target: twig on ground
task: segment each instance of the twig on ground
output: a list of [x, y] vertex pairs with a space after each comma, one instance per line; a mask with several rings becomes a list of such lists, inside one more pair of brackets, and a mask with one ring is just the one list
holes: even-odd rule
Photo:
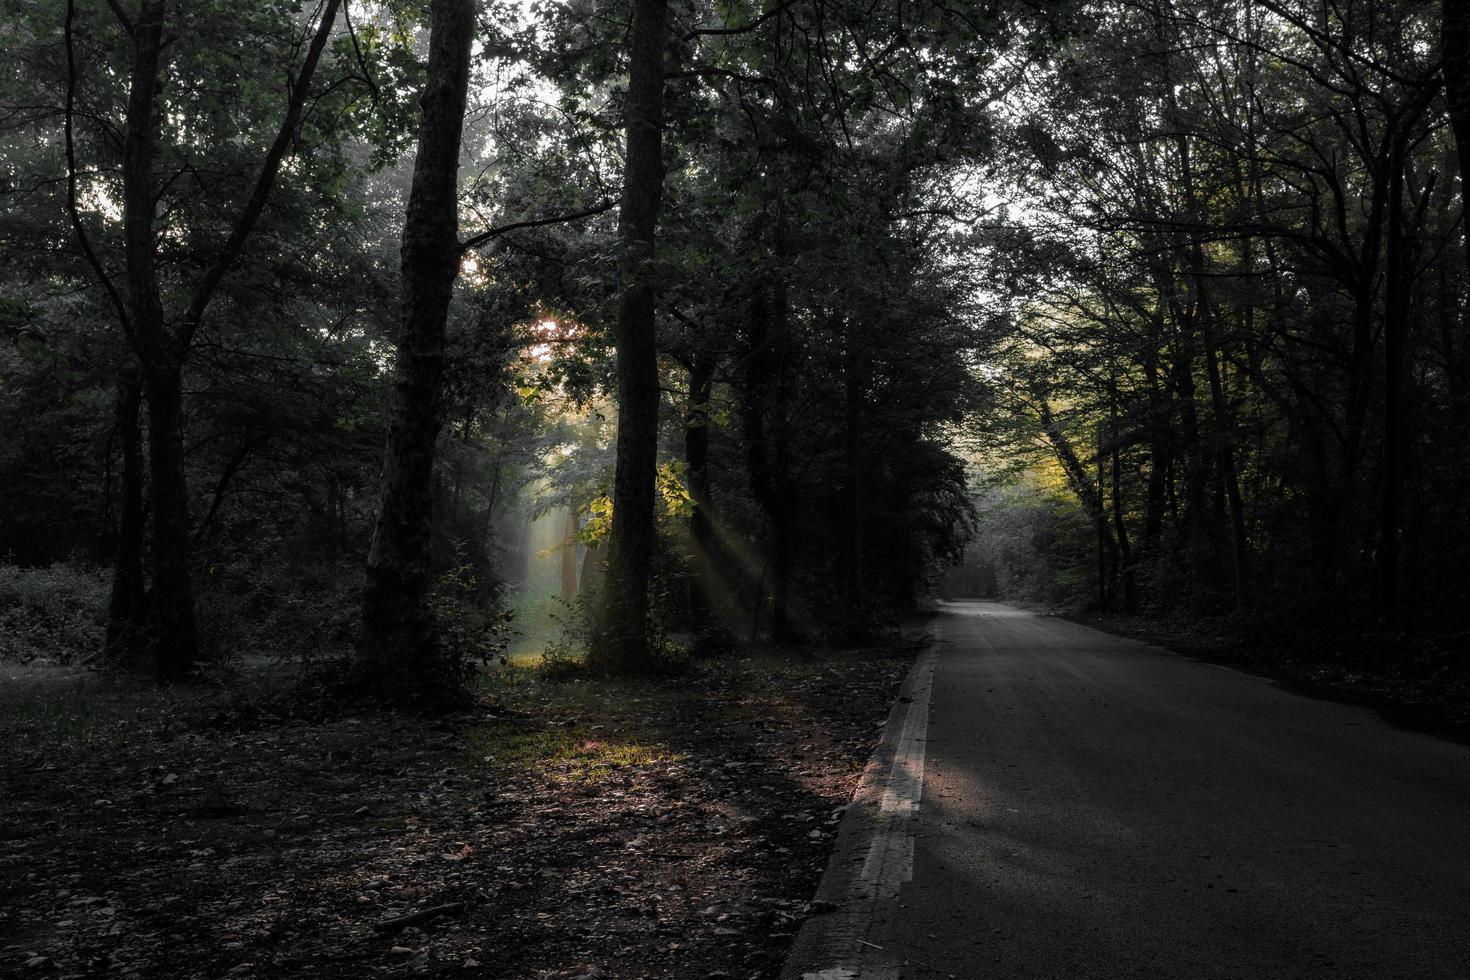
[[416, 911], [405, 915], [382, 920], [374, 924], [373, 928], [380, 931], [390, 931], [404, 928], [421, 923], [440, 916], [457, 913], [464, 910], [465, 906], [464, 902], [453, 902]]

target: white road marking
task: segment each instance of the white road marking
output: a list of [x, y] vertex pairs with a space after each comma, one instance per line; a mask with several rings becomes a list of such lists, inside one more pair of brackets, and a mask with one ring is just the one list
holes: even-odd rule
[[923, 789], [925, 746], [934, 668], [934, 655], [926, 654], [919, 679], [913, 691], [878, 811], [878, 825], [855, 886], [867, 894], [857, 896], [883, 901], [895, 897], [903, 883], [912, 880], [914, 853], [913, 821], [919, 810]]
[[[912, 880], [915, 848], [914, 832], [923, 792], [926, 738], [933, 681], [939, 647], [937, 642], [915, 665], [904, 689], [908, 702], [892, 753], [892, 760], [883, 779], [881, 796], [871, 817], [872, 831], [860, 870], [850, 879], [835, 921], [827, 933], [823, 958], [835, 966], [801, 974], [801, 980], [898, 980], [901, 968], [888, 957], [873, 951], [882, 949], [865, 939], [871, 928], [877, 903], [895, 899], [904, 883]], [[867, 795], [861, 785], [856, 796]]]

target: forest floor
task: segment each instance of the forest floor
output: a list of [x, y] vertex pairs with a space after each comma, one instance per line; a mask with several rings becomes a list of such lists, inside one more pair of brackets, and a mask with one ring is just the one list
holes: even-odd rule
[[823, 871], [835, 828], [920, 639], [912, 638], [877, 650], [812, 653], [803, 660], [752, 655], [699, 663], [689, 676], [661, 682], [551, 681], [526, 668], [497, 668], [485, 676], [478, 710], [429, 721], [399, 714], [318, 715], [268, 699], [269, 679], [235, 676], [229, 684], [161, 693], [119, 678], [33, 675], [0, 679], [0, 975], [320, 978], [411, 975], [538, 978], [775, 977]]
[[1073, 621], [1118, 635], [1150, 643], [1195, 659], [1228, 666], [1273, 679], [1288, 689], [1303, 695], [1370, 708], [1391, 724], [1470, 745], [1470, 636], [1420, 636], [1357, 634], [1334, 636], [1322, 630], [1310, 644], [1244, 636], [1231, 620], [1199, 620], [1090, 613], [1066, 615]]

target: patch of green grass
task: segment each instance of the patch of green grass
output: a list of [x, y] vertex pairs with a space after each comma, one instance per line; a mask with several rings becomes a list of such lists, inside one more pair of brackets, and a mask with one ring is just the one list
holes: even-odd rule
[[66, 671], [38, 671], [11, 674], [0, 679], [0, 743], [12, 751], [46, 752], [121, 743], [136, 737], [167, 731], [223, 700], [220, 690], [209, 688], [159, 688], [143, 680], [125, 676], [82, 674]]
[[98, 672], [59, 668], [13, 668], [0, 671], [0, 753], [50, 753], [114, 745], [184, 731], [226, 709], [270, 697], [287, 686], [293, 676], [290, 668], [258, 665], [250, 668], [219, 668], [206, 680], [161, 688], [148, 677], [119, 672]]
[[589, 781], [612, 770], [680, 761], [684, 756], [657, 742], [647, 742], [604, 732], [555, 727], [545, 721], [521, 724], [495, 723], [474, 728], [467, 733], [467, 750], [481, 763], [495, 768], [546, 771], [553, 770], [575, 781]]
[[801, 659], [769, 650], [697, 662], [685, 676], [661, 680], [592, 678], [543, 671], [538, 657], [527, 655], [486, 669], [478, 679], [477, 692], [484, 700], [518, 713], [513, 719], [492, 721], [475, 727], [468, 733], [467, 750], [471, 764], [518, 770], [554, 771], [576, 780], [592, 779], [616, 769], [664, 763], [680, 759], [678, 732], [669, 727], [692, 715], [716, 724], [746, 723], [802, 711], [802, 701], [814, 687], [841, 687], [851, 670], [891, 668], [908, 658], [885, 649], [865, 652], [806, 651]]
[[680, 685], [630, 680], [563, 677], [548, 679], [537, 662], [512, 664], [485, 670], [477, 690], [487, 700], [525, 714], [524, 718], [478, 725], [468, 733], [467, 748], [473, 762], [500, 768], [531, 770], [555, 770], [575, 780], [589, 780], [617, 769], [668, 763], [684, 757], [669, 746], [660, 729], [676, 705], [688, 705], [698, 694]]
[[545, 652], [539, 648], [528, 648], [515, 652], [507, 653], [506, 658], [509, 664], [516, 667], [531, 667], [541, 664], [545, 659]]

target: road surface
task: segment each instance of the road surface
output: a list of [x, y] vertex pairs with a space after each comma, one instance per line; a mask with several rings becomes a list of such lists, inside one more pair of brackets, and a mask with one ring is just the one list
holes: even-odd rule
[[1470, 978], [1470, 748], [1390, 727], [1365, 710], [1292, 695], [1267, 681], [995, 602], [946, 603], [936, 648], [915, 666], [842, 828], [815, 915], [801, 930], [785, 972], [788, 978], [1181, 978]]

